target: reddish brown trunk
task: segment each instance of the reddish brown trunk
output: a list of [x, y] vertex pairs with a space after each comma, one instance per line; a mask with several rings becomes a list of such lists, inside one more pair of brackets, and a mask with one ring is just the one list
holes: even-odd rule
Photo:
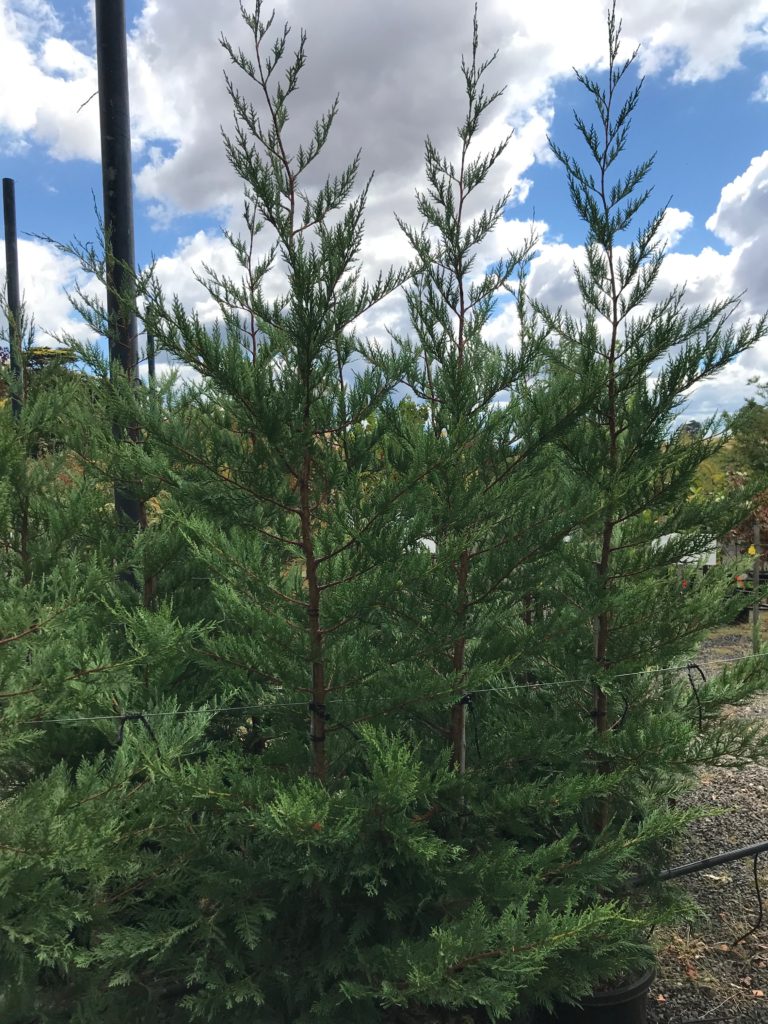
[[19, 536], [20, 556], [24, 583], [27, 584], [31, 581], [31, 560], [29, 548], [30, 531], [29, 520], [29, 507], [25, 498], [24, 500], [20, 516], [19, 529]]
[[[608, 668], [608, 643], [610, 631], [610, 617], [608, 611], [602, 610], [595, 620], [594, 627], [594, 659], [598, 670]], [[599, 737], [609, 731], [609, 705], [608, 696], [599, 684], [594, 684], [592, 692], [592, 718]], [[611, 548], [614, 525], [609, 517], [605, 522], [603, 528], [600, 562], [597, 567], [599, 580], [603, 588], [604, 599], [611, 559]], [[603, 800], [598, 807], [595, 824], [598, 832], [603, 831], [607, 826], [610, 816], [610, 806], [608, 800]], [[599, 770], [606, 775], [612, 770], [608, 761], [600, 763]], [[612, 432], [612, 456], [615, 451], [615, 439]]]
[[[467, 585], [469, 570], [469, 553], [465, 550], [460, 557], [457, 575], [458, 618], [459, 634], [454, 644], [453, 653], [453, 669], [458, 687], [464, 678], [465, 667], [467, 596]], [[452, 750], [452, 760], [462, 775], [466, 769], [466, 726], [467, 704], [463, 699], [452, 706], [450, 728]]]
[[463, 702], [458, 702], [451, 708], [451, 721], [450, 726], [452, 746], [452, 761], [457, 767], [462, 776], [466, 770], [466, 719], [467, 705]]
[[327, 771], [326, 756], [326, 698], [327, 694], [323, 653], [323, 639], [320, 624], [320, 592], [314, 547], [310, 506], [310, 496], [311, 460], [306, 455], [299, 480], [300, 512], [303, 551], [308, 592], [308, 616], [307, 620], [310, 656], [312, 671], [312, 698], [310, 706], [310, 732], [312, 775], [321, 782], [325, 780]]
[[[607, 667], [608, 642], [610, 629], [609, 613], [604, 609], [595, 619], [594, 628], [594, 660], [599, 669]], [[598, 578], [603, 589], [603, 600], [605, 596], [606, 580], [610, 565], [613, 524], [609, 518], [604, 524], [602, 537], [601, 558], [598, 567]], [[592, 710], [596, 729], [600, 734], [606, 732], [608, 728], [608, 707], [607, 696], [597, 684], [593, 691], [593, 706]]]

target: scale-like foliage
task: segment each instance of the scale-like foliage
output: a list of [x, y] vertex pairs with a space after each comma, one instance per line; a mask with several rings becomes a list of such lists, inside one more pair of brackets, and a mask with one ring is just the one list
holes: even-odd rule
[[[288, 29], [274, 31], [259, 2], [245, 17], [252, 48], [223, 44], [239, 78], [226, 79], [236, 121], [225, 150], [245, 189], [245, 238], [231, 236], [241, 278], [200, 273], [220, 311], [210, 324], [158, 289], [151, 270], [138, 275], [146, 325], [188, 378], [137, 388], [88, 349], [89, 377], [66, 374], [27, 403], [19, 424], [0, 412], [0, 518], [5, 578], [0, 639], [0, 1010], [10, 1024], [229, 1022], [371, 1024], [476, 1011], [480, 1020], [524, 1019], [534, 1003], [582, 996], [600, 982], [648, 963], [645, 928], [667, 912], [663, 897], [626, 898], [628, 876], [658, 862], [688, 818], [665, 807], [683, 769], [754, 749], [754, 738], [718, 717], [723, 704], [747, 698], [756, 683], [738, 672], [702, 690], [671, 685], [663, 673], [614, 677], [683, 653], [723, 608], [727, 581], [711, 579], [683, 599], [667, 566], [696, 551], [728, 520], [687, 499], [687, 482], [710, 445], [705, 436], [677, 446], [669, 434], [683, 389], [734, 357], [763, 327], [728, 336], [728, 303], [691, 314], [678, 294], [642, 312], [659, 269], [658, 217], [620, 257], [612, 242], [642, 205], [646, 163], [606, 191], [562, 152], [575, 203], [591, 226], [586, 270], [580, 272], [585, 322], [527, 303], [524, 278], [529, 245], [485, 268], [474, 264], [507, 205], [505, 194], [470, 221], [465, 205], [497, 166], [505, 144], [479, 156], [471, 148], [489, 104], [475, 24], [471, 59], [462, 64], [468, 102], [455, 166], [426, 142], [426, 189], [417, 195], [422, 228], [403, 226], [416, 254], [413, 266], [368, 282], [363, 278], [365, 185], [356, 192], [359, 158], [319, 181], [313, 176], [338, 112], [334, 102], [302, 143], [289, 145], [289, 113], [306, 60], [304, 35], [291, 58]], [[390, 351], [356, 336], [361, 315], [404, 283], [413, 330]], [[578, 121], [585, 142], [607, 168], [622, 155], [636, 92], [614, 118], [608, 96], [584, 79], [609, 123], [609, 139]], [[517, 292], [521, 337], [503, 350], [487, 342], [487, 325], [504, 290]], [[144, 501], [147, 520], [136, 534], [113, 520], [114, 482]], [[588, 706], [594, 674], [622, 726], [596, 734]], [[611, 517], [609, 572], [594, 569], [595, 543]], [[104, 310], [81, 293], [76, 301], [91, 327], [104, 330]], [[609, 627], [594, 663], [590, 621], [603, 615]], [[606, 312], [627, 326], [607, 341], [599, 325]], [[616, 90], [618, 29], [612, 20], [610, 90]], [[102, 275], [105, 262], [86, 246], [85, 266]], [[140, 425], [129, 444], [113, 426]], [[613, 808], [610, 827], [594, 828], [603, 808]], [[671, 349], [652, 386], [646, 376]], [[396, 401], [404, 382], [417, 400]]]
[[592, 158], [591, 171], [552, 142], [552, 150], [564, 168], [572, 200], [587, 229], [584, 263], [574, 268], [583, 306], [583, 319], [535, 303], [535, 312], [553, 340], [552, 373], [568, 377], [585, 374], [600, 383], [587, 410], [574, 427], [557, 438], [551, 458], [586, 499], [593, 513], [561, 546], [560, 576], [541, 597], [542, 613], [557, 609], [560, 643], [554, 649], [553, 678], [574, 679], [572, 687], [553, 690], [552, 720], [580, 735], [585, 757], [600, 774], [626, 773], [622, 792], [593, 806], [591, 829], [597, 839], [628, 824], [649, 834], [647, 815], [652, 812], [663, 834], [665, 803], [696, 767], [763, 750], [764, 740], [721, 714], [725, 705], [742, 703], [767, 684], [763, 663], [758, 659], [705, 684], [695, 670], [669, 670], [692, 656], [709, 629], [731, 621], [739, 608], [733, 578], [738, 566], [724, 564], [702, 572], [702, 555], [746, 514], [745, 497], [717, 500], [695, 490], [696, 475], [702, 463], [724, 443], [720, 421], [710, 420], [694, 433], [676, 429], [690, 389], [715, 374], [766, 334], [766, 319], [738, 320], [738, 300], [730, 297], [700, 308], [689, 305], [682, 287], [660, 295], [659, 276], [665, 252], [661, 233], [665, 209], [636, 226], [648, 198], [652, 158], [626, 171], [622, 168], [632, 116], [640, 97], [640, 86], [629, 87], [625, 99], [620, 98], [635, 58], [619, 59], [621, 27], [614, 10], [609, 17], [609, 61], [606, 84], [578, 76], [595, 103], [597, 124], [590, 125], [577, 113], [575, 125]]

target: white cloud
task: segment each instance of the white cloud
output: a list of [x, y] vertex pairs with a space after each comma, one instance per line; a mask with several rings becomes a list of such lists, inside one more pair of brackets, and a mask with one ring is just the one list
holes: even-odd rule
[[42, 143], [56, 159], [70, 159], [76, 157], [99, 159], [98, 110], [95, 104], [89, 104], [82, 110], [78, 109], [96, 89], [96, 63], [64, 39], [53, 34], [60, 28], [52, 6], [40, 0], [27, 0], [23, 4], [0, 0], [0, 129], [18, 146], [19, 141]]
[[159, 258], [156, 265], [157, 278], [168, 295], [177, 295], [187, 309], [198, 314], [205, 322], [215, 320], [218, 312], [218, 306], [196, 276], [203, 273], [203, 264], [207, 265], [220, 274], [235, 278], [239, 276], [239, 269], [230, 243], [219, 233], [207, 233], [201, 230], [189, 237], [181, 239], [173, 255]]
[[758, 87], [752, 95], [752, 99], [761, 102], [768, 102], [768, 73], [764, 73], [761, 77]]
[[[72, 257], [63, 254], [47, 243], [34, 240], [18, 239], [19, 274], [23, 300], [26, 308], [34, 317], [37, 341], [42, 342], [50, 340], [51, 336], [66, 333], [81, 341], [92, 338], [91, 332], [71, 307], [68, 297], [73, 291], [78, 280], [85, 285], [91, 286], [81, 273], [79, 262]], [[0, 280], [5, 278], [5, 248], [0, 246]]]
[[734, 291], [746, 290], [745, 300], [749, 309], [755, 312], [768, 308], [768, 282], [765, 272], [768, 249], [768, 149], [753, 158], [745, 171], [723, 187], [717, 209], [707, 222], [707, 227], [732, 248], [733, 271], [732, 279]]
[[52, 4], [47, 0], [16, 0], [7, 11], [7, 21], [11, 23], [12, 30], [22, 41], [33, 42], [46, 33], [58, 32], [61, 28], [61, 23]]
[[701, 80], [716, 80], [739, 65], [742, 52], [749, 47], [765, 47], [768, 18], [768, 2], [764, 0], [687, 0], [673, 4], [666, 0], [646, 0], [628, 9], [625, 20], [628, 30], [642, 43], [641, 64], [643, 72], [649, 74], [672, 71], [674, 81], [693, 82]]
[[[454, 120], [460, 85], [455, 73], [459, 54], [469, 44], [469, 8], [460, 0], [396, 0], [373, 6], [345, 0], [319, 6], [314, 0], [283, 0], [278, 15], [309, 30], [307, 84], [298, 97], [297, 124], [306, 121], [317, 99], [342, 93], [347, 138], [364, 144], [372, 165], [385, 170], [392, 163], [393, 149], [412, 167], [427, 131], [443, 141]], [[139, 147], [155, 139], [173, 140], [178, 150], [162, 165], [149, 165], [140, 182], [147, 195], [187, 210], [216, 206], [222, 194], [209, 188], [212, 176], [220, 186], [226, 171], [217, 139], [218, 124], [230, 121], [221, 72], [227, 58], [217, 43], [221, 31], [236, 40], [245, 38], [235, 3], [223, 0], [191, 5], [187, 0], [145, 0], [129, 42], [134, 130]], [[44, 0], [0, 0], [0, 44], [3, 54], [3, 94], [14, 99], [0, 106], [0, 123], [14, 133], [26, 133], [48, 146], [57, 157], [83, 156], [97, 159], [94, 117], [74, 119], [77, 108], [96, 86], [92, 53], [78, 51], [63, 38], [55, 4]], [[485, 0], [480, 9], [481, 44], [500, 48], [497, 81], [510, 83], [499, 114], [522, 130], [537, 117], [552, 118], [548, 103], [553, 83], [574, 65], [591, 66], [604, 60], [604, 1], [544, 0], [521, 11], [504, 0]], [[737, 65], [745, 47], [763, 44], [768, 0], [691, 0], [675, 6], [664, 0], [649, 0], [625, 11], [627, 41], [642, 41], [642, 64], [647, 72], [672, 71], [680, 81], [719, 77]], [[56, 132], [54, 112], [65, 122], [67, 131]], [[537, 148], [534, 143], [527, 148], [529, 163]]]
[[736, 270], [737, 256], [731, 253], [722, 254], [709, 247], [705, 247], [697, 253], [670, 253], [664, 261], [657, 285], [657, 293], [666, 293], [676, 285], [685, 285], [687, 303], [693, 306], [706, 304], [717, 298], [724, 298], [739, 290], [736, 286]]
[[[735, 411], [743, 404], [745, 395], [749, 390], [748, 380], [755, 375], [756, 368], [750, 369], [747, 358], [748, 353], [724, 368], [713, 378], [695, 386], [691, 391], [685, 417], [701, 421], [725, 411]], [[764, 373], [768, 367], [768, 352], [762, 342], [752, 351]]]
[[[470, 19], [467, 6], [458, 0], [396, 0], [373, 7], [346, 0], [323, 6], [307, 0], [285, 0], [278, 13], [297, 28], [308, 28], [308, 63], [292, 115], [294, 137], [306, 136], [313, 119], [338, 91], [343, 102], [332, 148], [340, 161], [363, 146], [365, 166], [387, 180], [414, 181], [420, 172], [424, 136], [429, 134], [442, 150], [451, 144], [463, 108], [458, 59], [469, 43]], [[213, 25], [237, 42], [243, 37], [233, 5], [217, 0], [178, 16], [176, 2], [148, 4], [134, 36], [134, 46], [144, 54], [144, 72], [152, 97], [163, 105], [163, 125], [180, 125], [173, 151], [144, 165], [137, 178], [139, 195], [172, 210], [195, 212], [238, 200], [239, 191], [216, 138], [217, 125], [230, 126], [230, 111], [220, 72], [226, 56], [215, 44]], [[547, 0], [522, 10], [504, 0], [489, 0], [480, 7], [480, 40], [486, 54], [496, 46], [500, 55], [491, 75], [493, 85], [508, 85], [485, 132], [486, 139], [499, 137], [511, 123], [517, 133], [503, 161], [503, 185], [523, 200], [530, 185], [526, 173], [536, 160], [547, 159], [546, 134], [553, 116], [553, 87], [559, 79], [572, 75], [572, 66], [593, 67], [603, 63], [605, 47], [605, 4], [600, 0]], [[676, 71], [685, 80], [722, 75], [737, 64], [743, 47], [753, 43], [768, 0], [735, 0], [726, 14], [711, 0], [695, 0], [679, 8], [659, 0], [626, 13], [627, 41], [642, 40], [646, 70]], [[372, 214], [380, 200], [373, 192]]]
[[[308, 29], [308, 63], [292, 116], [299, 135], [338, 91], [343, 108], [333, 147], [341, 159], [364, 147], [366, 168], [376, 168], [381, 176], [412, 181], [419, 169], [424, 137], [429, 133], [442, 148], [450, 141], [462, 107], [458, 60], [470, 39], [470, 8], [460, 0], [390, 0], [388, 4], [362, 5], [355, 0], [318, 4], [312, 0], [284, 0], [277, 14], [295, 26], [294, 42], [302, 25]], [[145, 0], [140, 16], [130, 30], [129, 49], [134, 140], [137, 153], [162, 140], [171, 148], [143, 163], [137, 178], [139, 195], [169, 209], [187, 211], [215, 210], [238, 199], [239, 190], [223, 156], [218, 128], [231, 122], [221, 73], [227, 59], [217, 41], [220, 33], [249, 45], [235, 4], [228, 0], [191, 4], [186, 0]], [[526, 172], [535, 159], [546, 159], [545, 134], [552, 119], [552, 86], [576, 65], [586, 67], [603, 63], [605, 46], [604, 0], [546, 0], [522, 10], [504, 0], [487, 0], [480, 7], [480, 36], [484, 54], [497, 46], [500, 56], [491, 78], [494, 85], [508, 85], [486, 135], [498, 135], [511, 123], [518, 133], [504, 161], [505, 186], [522, 198], [527, 190]], [[54, 5], [44, 0], [0, 0], [0, 98], [0, 127], [46, 145], [55, 157], [98, 159], [97, 104], [77, 110], [96, 88], [94, 57], [63, 38]], [[698, 0], [672, 6], [665, 0], [650, 0], [625, 12], [626, 41], [642, 41], [642, 63], [647, 72], [672, 72], [682, 81], [719, 77], [738, 64], [743, 49], [763, 41], [768, 0]]]
[[706, 222], [706, 226], [730, 246], [736, 246], [750, 242], [758, 235], [765, 224], [768, 213], [768, 149], [761, 154], [753, 158], [747, 170], [723, 187], [716, 211]]
[[75, 47], [72, 43], [65, 39], [54, 37], [50, 37], [45, 40], [41, 53], [40, 63], [43, 70], [53, 73], [62, 72], [66, 79], [81, 78], [92, 76], [94, 67], [93, 61]]
[[540, 246], [539, 254], [532, 265], [528, 289], [530, 295], [538, 301], [554, 310], [561, 308], [577, 313], [580, 308], [580, 298], [574, 272], [574, 266], [584, 264], [584, 248], [559, 242], [545, 243]]
[[676, 247], [685, 231], [692, 226], [694, 218], [690, 212], [681, 210], [670, 206], [666, 211], [660, 230], [660, 237], [669, 252]]
[[485, 340], [502, 348], [518, 349], [520, 342], [520, 325], [516, 302], [511, 298], [505, 302], [500, 303], [495, 315], [488, 325], [484, 333]]
[[[362, 4], [357, 0], [280, 0], [276, 21], [294, 25], [293, 45], [303, 24], [308, 29], [308, 62], [292, 112], [288, 136], [302, 140], [337, 91], [342, 105], [325, 162], [320, 163], [310, 185], [329, 170], [337, 170], [363, 146], [363, 175], [376, 168], [366, 219], [366, 271], [404, 264], [411, 254], [392, 217], [395, 211], [415, 223], [414, 184], [423, 182], [423, 141], [427, 133], [448, 157], [456, 155], [456, 128], [465, 110], [458, 61], [470, 42], [471, 6], [460, 0], [391, 0], [386, 4]], [[241, 210], [241, 187], [224, 156], [218, 127], [232, 124], [221, 72], [227, 58], [217, 42], [220, 31], [249, 47], [233, 0], [146, 0], [128, 38], [137, 194], [161, 224], [170, 225], [175, 212], [213, 211], [231, 226]], [[606, 0], [542, 0], [523, 9], [504, 0], [480, 0], [480, 54], [499, 48], [499, 57], [489, 76], [490, 87], [508, 86], [489, 116], [480, 142], [487, 146], [513, 126], [516, 132], [488, 187], [487, 198], [509, 189], [517, 201], [526, 198], [534, 162], [549, 160], [545, 137], [552, 123], [554, 87], [577, 66], [591, 68], [604, 64]], [[97, 99], [78, 109], [97, 87], [92, 49], [67, 39], [53, 3], [42, 0], [0, 0], [0, 130], [6, 150], [41, 143], [54, 157], [99, 159]], [[640, 41], [642, 70], [688, 82], [719, 77], [738, 65], [745, 48], [765, 45], [768, 0], [682, 0], [650, 0], [627, 8], [624, 19], [627, 48]], [[747, 309], [768, 302], [768, 281], [762, 283], [768, 244], [760, 233], [768, 215], [768, 150], [723, 190], [718, 208], [706, 224], [732, 249], [724, 255], [707, 248], [695, 254], [669, 253], [659, 286], [686, 281], [691, 303], [749, 287]], [[173, 253], [161, 259], [157, 271], [168, 288], [209, 319], [216, 308], [191, 273], [205, 261], [234, 276], [238, 271], [227, 242], [217, 234], [202, 231], [180, 241]], [[540, 225], [543, 234], [530, 279], [530, 292], [553, 306], [579, 307], [572, 267], [582, 250], [559, 243]], [[26, 278], [41, 324], [54, 328], [71, 320], [65, 301], [52, 298], [67, 282], [72, 268], [39, 243], [31, 244], [44, 277]], [[520, 244], [528, 226], [514, 219], [502, 223], [478, 256], [478, 268]], [[402, 302], [393, 297], [362, 320], [360, 331], [386, 339], [386, 327], [405, 330]], [[670, 208], [663, 229], [669, 248], [678, 250], [693, 219], [689, 212]], [[489, 333], [499, 341], [515, 337], [513, 309], [504, 308]], [[756, 359], [768, 369], [762, 348], [742, 360]]]

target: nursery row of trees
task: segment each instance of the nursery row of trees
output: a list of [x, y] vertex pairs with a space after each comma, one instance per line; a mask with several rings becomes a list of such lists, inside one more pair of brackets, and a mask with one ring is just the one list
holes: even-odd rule
[[[411, 266], [364, 279], [366, 185], [357, 188], [357, 158], [318, 185], [314, 170], [338, 115], [333, 104], [301, 146], [287, 128], [306, 58], [303, 34], [291, 58], [287, 29], [275, 30], [258, 3], [249, 15], [250, 53], [226, 43], [235, 123], [225, 149], [244, 186], [245, 236], [231, 238], [242, 278], [204, 274], [220, 320], [208, 324], [161, 291], [150, 269], [136, 280], [138, 310], [158, 346], [191, 373], [136, 386], [92, 348], [79, 347], [79, 370], [50, 364], [27, 376], [21, 417], [0, 411], [0, 705], [0, 1008], [4, 1022], [297, 1022], [440, 1020], [470, 1009], [482, 1020], [523, 1019], [532, 1007], [577, 997], [649, 963], [648, 930], [679, 907], [652, 879], [688, 819], [672, 800], [698, 766], [762, 752], [764, 736], [721, 711], [765, 685], [760, 659], [728, 667], [698, 690], [678, 671], [707, 631], [738, 610], [728, 569], [715, 569], [683, 595], [674, 566], [745, 516], [745, 491], [715, 501], [693, 486], [698, 468], [724, 441], [715, 421], [692, 436], [675, 431], [686, 393], [765, 335], [765, 320], [734, 326], [736, 299], [691, 309], [682, 290], [658, 296], [663, 209], [643, 220], [653, 160], [626, 166], [627, 133], [640, 93], [611, 15], [606, 79], [581, 78], [597, 118], [575, 117], [589, 163], [554, 147], [586, 231], [585, 262], [576, 272], [583, 311], [550, 310], [526, 290], [535, 241], [484, 268], [476, 259], [510, 202], [492, 183], [505, 143], [481, 154], [476, 137], [495, 99], [476, 33], [461, 68], [467, 100], [455, 153], [443, 155], [427, 140], [417, 225], [400, 223], [414, 251]], [[387, 344], [359, 338], [354, 325], [367, 310], [404, 288], [411, 329]], [[498, 298], [517, 302], [519, 335], [501, 347], [484, 338]], [[113, 486], [141, 500], [141, 529], [114, 517]], [[108, 334], [107, 311], [84, 293], [74, 301], [99, 336]], [[103, 277], [104, 259], [86, 248], [83, 263]]]

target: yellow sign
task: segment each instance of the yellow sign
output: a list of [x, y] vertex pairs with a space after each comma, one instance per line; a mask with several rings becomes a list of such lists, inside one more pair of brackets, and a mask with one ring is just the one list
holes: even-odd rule
[[755, 556], [757, 553], [754, 543], [748, 548], [746, 553], [751, 556]]

